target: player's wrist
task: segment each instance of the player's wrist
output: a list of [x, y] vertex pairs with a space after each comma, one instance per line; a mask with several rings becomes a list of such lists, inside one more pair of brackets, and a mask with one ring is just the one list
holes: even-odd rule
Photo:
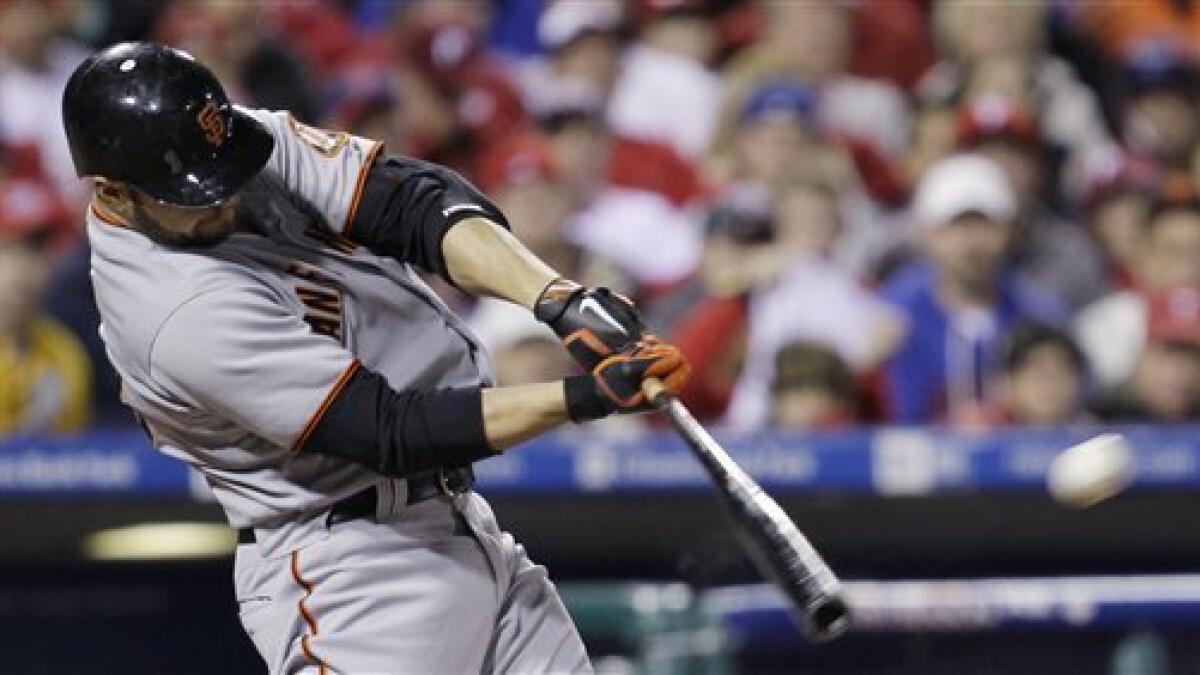
[[566, 278], [558, 277], [549, 282], [542, 290], [534, 303], [533, 312], [536, 319], [553, 327], [563, 317], [571, 303], [580, 294], [587, 290], [584, 286]]
[[644, 326], [640, 316], [629, 300], [603, 287], [589, 288], [567, 279], [559, 278], [548, 284], [534, 304], [533, 313], [538, 320], [548, 325], [562, 341], [577, 362], [590, 372], [606, 358], [629, 348], [643, 336]]
[[591, 375], [578, 375], [565, 378], [563, 382], [565, 402], [568, 416], [571, 421], [579, 423], [597, 420], [611, 415], [617, 411], [617, 404], [604, 393], [595, 376]]

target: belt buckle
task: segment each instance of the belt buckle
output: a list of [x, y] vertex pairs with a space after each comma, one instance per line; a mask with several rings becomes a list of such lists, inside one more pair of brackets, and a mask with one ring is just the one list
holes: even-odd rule
[[463, 478], [464, 472], [458, 469], [452, 470], [452, 474], [448, 476], [446, 467], [439, 467], [437, 471], [437, 481], [440, 491], [445, 495], [451, 497], [457, 497], [467, 493], [470, 489], [470, 482]]

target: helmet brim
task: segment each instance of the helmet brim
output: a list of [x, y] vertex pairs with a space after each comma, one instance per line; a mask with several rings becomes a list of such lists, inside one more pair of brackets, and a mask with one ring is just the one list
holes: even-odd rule
[[274, 139], [261, 123], [234, 107], [231, 116], [230, 129], [221, 150], [209, 160], [157, 181], [148, 181], [138, 186], [141, 191], [164, 203], [184, 208], [201, 208], [215, 206], [232, 196], [263, 169], [274, 149]]

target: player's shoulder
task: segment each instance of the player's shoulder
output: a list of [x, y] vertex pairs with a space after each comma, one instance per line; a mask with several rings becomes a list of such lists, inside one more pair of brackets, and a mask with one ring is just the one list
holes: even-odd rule
[[354, 215], [370, 169], [383, 149], [383, 142], [354, 135], [344, 131], [324, 129], [304, 123], [288, 112], [237, 108], [262, 125], [274, 139], [274, 149], [265, 168], [279, 177], [288, 190], [302, 198], [315, 208], [335, 231], [341, 231]]
[[189, 354], [177, 355], [186, 358], [202, 358], [201, 349], [213, 334], [226, 329], [229, 322], [222, 319], [226, 314], [217, 310], [230, 307], [245, 307], [245, 298], [253, 298], [257, 302], [273, 302], [272, 289], [260, 282], [231, 270], [221, 270], [181, 283], [165, 286], [128, 298], [128, 304], [148, 308], [131, 316], [114, 315], [101, 308], [103, 333], [107, 349], [123, 374], [145, 386], [156, 387], [157, 381], [153, 375], [155, 364], [162, 361], [160, 344], [164, 335], [189, 335], [188, 343], [195, 347]]
[[290, 150], [301, 149], [314, 152], [319, 156], [330, 158], [337, 156], [342, 150], [355, 141], [373, 142], [357, 138], [345, 131], [325, 129], [302, 122], [291, 112], [265, 109], [258, 109], [235, 105], [235, 109], [258, 122], [272, 135], [276, 142], [274, 156], [286, 155]]
[[92, 276], [94, 292], [101, 317], [103, 337], [110, 354], [125, 375], [146, 371], [155, 336], [183, 308], [202, 296], [231, 297], [248, 289], [263, 292], [273, 292], [267, 279], [259, 278], [253, 267], [216, 252], [190, 252], [169, 249], [156, 245], [141, 234], [111, 225], [96, 225], [89, 216], [89, 239], [92, 245]]

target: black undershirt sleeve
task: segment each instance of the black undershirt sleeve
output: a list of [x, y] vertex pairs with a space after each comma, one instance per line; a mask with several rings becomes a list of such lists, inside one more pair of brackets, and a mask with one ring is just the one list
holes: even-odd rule
[[416, 265], [423, 270], [437, 274], [451, 283], [441, 249], [442, 240], [447, 231], [458, 221], [468, 217], [483, 217], [507, 229], [509, 225], [503, 213], [467, 179], [446, 167], [406, 157], [388, 157], [377, 160], [368, 171], [354, 216], [344, 234], [351, 240], [378, 254]]
[[353, 373], [328, 406], [300, 450], [341, 458], [361, 464], [383, 475], [402, 478], [441, 467], [461, 467], [498, 453], [489, 446], [484, 431], [480, 387], [394, 391], [384, 377], [361, 367]]

